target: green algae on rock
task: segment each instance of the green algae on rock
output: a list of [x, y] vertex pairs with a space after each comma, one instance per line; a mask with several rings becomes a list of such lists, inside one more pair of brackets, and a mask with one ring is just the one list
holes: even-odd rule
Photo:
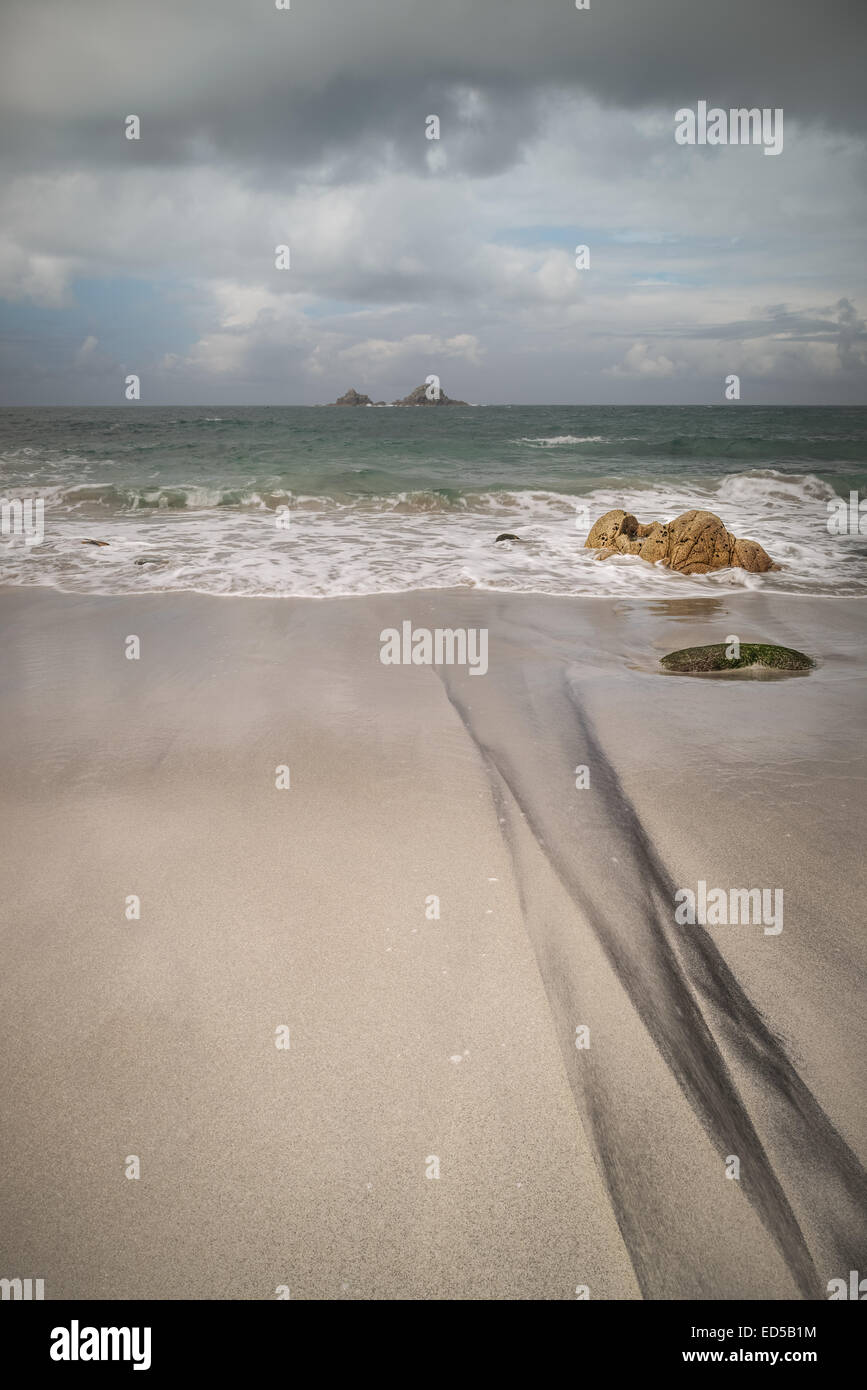
[[730, 647], [725, 642], [683, 649], [670, 653], [660, 659], [660, 663], [667, 671], [692, 673], [728, 671], [753, 667], [782, 671], [809, 671], [817, 665], [812, 658], [796, 650], [772, 644], [754, 643], [740, 643], [739, 656], [730, 659], [726, 654]]

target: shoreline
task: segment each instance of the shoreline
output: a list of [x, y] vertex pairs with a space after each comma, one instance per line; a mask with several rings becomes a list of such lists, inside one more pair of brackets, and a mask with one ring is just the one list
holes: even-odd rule
[[356, 593], [312, 594], [217, 592], [197, 589], [172, 589], [103, 593], [73, 589], [63, 589], [54, 584], [23, 584], [0, 582], [0, 597], [7, 594], [38, 592], [85, 600], [122, 600], [183, 598], [317, 603], [385, 600], [473, 595], [484, 597], [560, 602], [657, 605], [700, 604], [704, 602], [748, 601], [752, 598], [784, 602], [823, 602], [835, 604], [864, 604], [865, 596], [859, 593], [837, 594], [784, 591], [768, 588], [749, 589], [741, 586], [702, 594], [693, 591], [680, 597], [669, 594], [631, 593], [570, 593], [485, 587], [478, 585], [454, 585], [446, 587], [412, 588]]

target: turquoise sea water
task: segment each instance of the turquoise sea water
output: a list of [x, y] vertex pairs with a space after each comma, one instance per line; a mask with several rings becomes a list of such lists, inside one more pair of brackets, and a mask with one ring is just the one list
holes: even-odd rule
[[[798, 592], [853, 593], [867, 590], [867, 536], [829, 534], [828, 500], [867, 485], [867, 409], [749, 407], [734, 403], [720, 407], [220, 408], [7, 409], [0, 412], [0, 498], [43, 498], [46, 537], [30, 547], [15, 535], [0, 537], [0, 581], [109, 593], [175, 588], [224, 593], [325, 595], [461, 585], [560, 593], [672, 595], [747, 585]], [[589, 523], [611, 507], [625, 507], [644, 521], [700, 506], [718, 512], [731, 532], [759, 540], [786, 569], [762, 578], [734, 571], [701, 578], [672, 575], [629, 557], [600, 562], [582, 548]], [[517, 532], [525, 544], [493, 542], [502, 530]], [[81, 546], [86, 537], [108, 540], [107, 547]]]

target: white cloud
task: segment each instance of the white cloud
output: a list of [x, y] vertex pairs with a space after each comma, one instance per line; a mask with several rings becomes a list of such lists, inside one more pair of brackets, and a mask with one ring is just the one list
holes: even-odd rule
[[670, 378], [675, 375], [676, 369], [674, 362], [662, 353], [645, 343], [636, 343], [627, 352], [622, 362], [609, 369], [612, 376], [631, 376], [661, 378]]
[[74, 359], [77, 366], [86, 366], [88, 362], [92, 359], [98, 344], [98, 339], [92, 335], [88, 335], [84, 340], [76, 351]]
[[416, 334], [393, 340], [368, 339], [339, 350], [336, 354], [336, 360], [349, 366], [358, 366], [375, 371], [384, 365], [425, 358], [434, 364], [441, 359], [457, 359], [476, 364], [480, 361], [483, 351], [475, 335], [462, 334], [446, 339], [428, 334]]
[[[658, 112], [633, 113], [574, 96], [549, 97], [540, 129], [528, 129], [524, 161], [485, 178], [427, 170], [422, 119], [417, 169], [397, 164], [384, 146], [338, 183], [327, 160], [298, 180], [252, 178], [232, 163], [208, 158], [185, 166], [128, 161], [124, 170], [85, 167], [14, 176], [0, 187], [0, 215], [8, 231], [0, 249], [0, 295], [74, 312], [74, 280], [136, 278], [171, 298], [173, 324], [185, 305], [190, 348], [166, 341], [142, 367], [163, 373], [163, 386], [191, 400], [199, 383], [214, 380], [241, 400], [252, 382], [271, 400], [333, 396], [357, 379], [384, 396], [407, 391], [442, 359], [455, 365], [444, 384], [450, 395], [504, 400], [600, 399], [606, 389], [624, 398], [663, 399], [666, 382], [696, 399], [716, 394], [720, 378], [734, 371], [808, 399], [815, 385], [838, 380], [863, 393], [860, 342], [840, 353], [828, 332], [798, 341], [761, 322], [767, 304], [787, 304], [807, 316], [847, 297], [863, 315], [867, 286], [859, 240], [848, 230], [867, 222], [867, 195], [858, 140], [788, 124], [785, 158], [769, 162], [751, 148], [685, 149], [674, 145], [668, 118]], [[473, 132], [485, 111], [474, 88], [457, 102]], [[109, 340], [108, 325], [76, 320], [76, 335]], [[274, 269], [275, 246], [291, 245], [291, 271]], [[575, 269], [575, 245], [591, 247], [591, 269]], [[758, 321], [758, 327], [734, 341], [726, 325]], [[75, 358], [97, 381], [100, 353]]]

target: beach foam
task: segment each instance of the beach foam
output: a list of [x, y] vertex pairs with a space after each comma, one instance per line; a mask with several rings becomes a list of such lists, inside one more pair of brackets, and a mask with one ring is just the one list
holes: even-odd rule
[[[100, 483], [38, 489], [45, 500], [45, 541], [27, 548], [20, 537], [0, 541], [0, 575], [5, 583], [51, 585], [72, 592], [125, 593], [182, 589], [221, 594], [327, 596], [466, 586], [508, 591], [615, 596], [628, 594], [671, 597], [758, 586], [789, 593], [848, 594], [867, 592], [867, 546], [861, 537], [832, 537], [827, 530], [827, 502], [835, 493], [822, 479], [763, 470], [728, 477], [714, 487], [608, 486], [570, 495], [544, 489], [463, 493], [428, 489], [352, 499], [292, 493], [263, 482], [248, 489], [216, 489], [180, 484], [170, 488], [134, 489]], [[631, 511], [641, 519], [670, 518], [695, 506], [719, 513], [732, 533], [759, 540], [785, 569], [759, 577], [735, 569], [701, 577], [673, 574], [627, 555], [602, 561], [583, 546], [590, 522], [613, 507]], [[523, 543], [493, 543], [502, 530], [517, 532]], [[289, 529], [279, 527], [279, 508], [291, 508]], [[82, 546], [82, 538], [106, 539], [107, 547]]]

